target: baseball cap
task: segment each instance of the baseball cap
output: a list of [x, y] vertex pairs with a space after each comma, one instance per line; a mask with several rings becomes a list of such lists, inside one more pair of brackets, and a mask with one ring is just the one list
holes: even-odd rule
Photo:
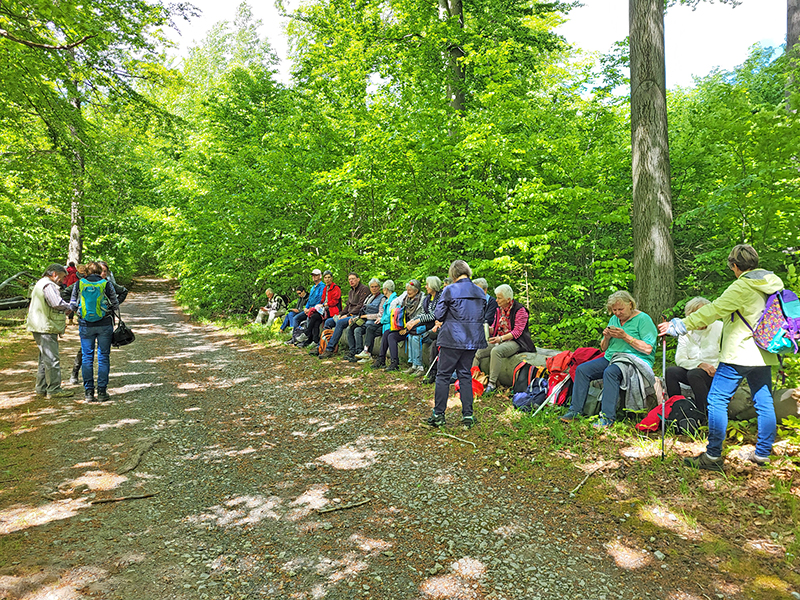
[[312, 270], [312, 275], [320, 275], [322, 274], [320, 269], [316, 269]]

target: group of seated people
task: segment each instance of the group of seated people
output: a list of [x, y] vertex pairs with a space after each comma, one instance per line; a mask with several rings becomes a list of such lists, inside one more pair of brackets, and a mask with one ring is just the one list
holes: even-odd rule
[[[295, 290], [298, 299], [288, 309], [282, 299], [267, 289], [268, 304], [260, 309], [256, 322], [270, 324], [283, 315], [281, 333], [291, 329], [294, 335], [285, 344], [310, 349], [309, 353], [322, 359], [330, 358], [345, 335], [349, 351], [343, 353], [342, 360], [392, 371], [400, 371], [399, 344], [405, 342], [409, 366], [404, 372], [416, 377], [424, 376], [424, 383], [434, 383], [437, 374], [435, 362], [437, 350], [435, 340], [442, 324], [435, 320], [434, 311], [443, 289], [452, 282], [432, 275], [426, 278], [424, 284], [416, 279], [409, 280], [398, 296], [394, 281], [373, 278], [365, 286], [356, 272], [348, 273], [349, 291], [343, 308], [341, 290], [330, 271], [313, 269], [311, 290], [299, 285]], [[474, 366], [483, 358], [490, 357], [490, 373], [485, 395], [496, 391], [502, 360], [522, 351], [536, 351], [527, 325], [530, 318], [527, 309], [513, 298], [513, 288], [504, 284], [495, 289], [496, 298], [488, 294], [488, 283], [483, 277], [472, 280], [486, 295], [484, 318], [488, 347], [475, 353]], [[431, 367], [427, 372], [423, 364], [423, 345], [431, 343]], [[333, 330], [323, 352], [319, 352], [320, 334], [325, 329]], [[378, 351], [374, 350], [376, 338], [381, 340]]]

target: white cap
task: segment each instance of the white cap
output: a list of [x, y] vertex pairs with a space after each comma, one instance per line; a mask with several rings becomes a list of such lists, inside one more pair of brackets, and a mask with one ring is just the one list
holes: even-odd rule
[[320, 269], [316, 269], [312, 270], [312, 275], [320, 275], [322, 274]]

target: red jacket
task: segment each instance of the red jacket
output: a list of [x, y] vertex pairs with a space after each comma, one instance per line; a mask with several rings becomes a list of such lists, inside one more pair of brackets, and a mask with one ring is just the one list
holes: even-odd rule
[[79, 279], [77, 275], [77, 269], [71, 266], [67, 268], [67, 276], [64, 280], [62, 284], [68, 287], [78, 281]]
[[333, 283], [325, 286], [323, 292], [321, 300], [321, 304], [326, 305], [327, 303], [327, 317], [332, 317], [340, 313], [341, 290], [337, 284]]

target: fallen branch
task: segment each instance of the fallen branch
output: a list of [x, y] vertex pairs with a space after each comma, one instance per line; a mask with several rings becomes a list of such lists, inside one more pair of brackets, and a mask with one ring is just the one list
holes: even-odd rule
[[138, 447], [132, 456], [117, 470], [117, 474], [125, 474], [135, 469], [139, 464], [144, 454], [153, 448], [153, 446], [161, 440], [161, 439], [157, 437], [146, 441]]
[[365, 500], [350, 504], [337, 506], [325, 509], [317, 509], [318, 514], [325, 513], [337, 511], [344, 510], [360, 506], [365, 504], [371, 501], [371, 499], [365, 499]]
[[[612, 463], [607, 462], [597, 467], [588, 473], [584, 478], [570, 493], [570, 495], [576, 494], [579, 490], [587, 481], [592, 475], [599, 471], [609, 467]], [[613, 470], [619, 469], [621, 465], [617, 465]]]
[[444, 436], [449, 437], [455, 439], [464, 443], [471, 444], [473, 447], [477, 448], [476, 444], [468, 440], [463, 439], [456, 436], [439, 431], [438, 434]]
[[121, 497], [93, 500], [89, 503], [93, 505], [133, 500], [149, 498], [154, 496], [159, 492], [156, 492], [147, 494], [127, 496]]

